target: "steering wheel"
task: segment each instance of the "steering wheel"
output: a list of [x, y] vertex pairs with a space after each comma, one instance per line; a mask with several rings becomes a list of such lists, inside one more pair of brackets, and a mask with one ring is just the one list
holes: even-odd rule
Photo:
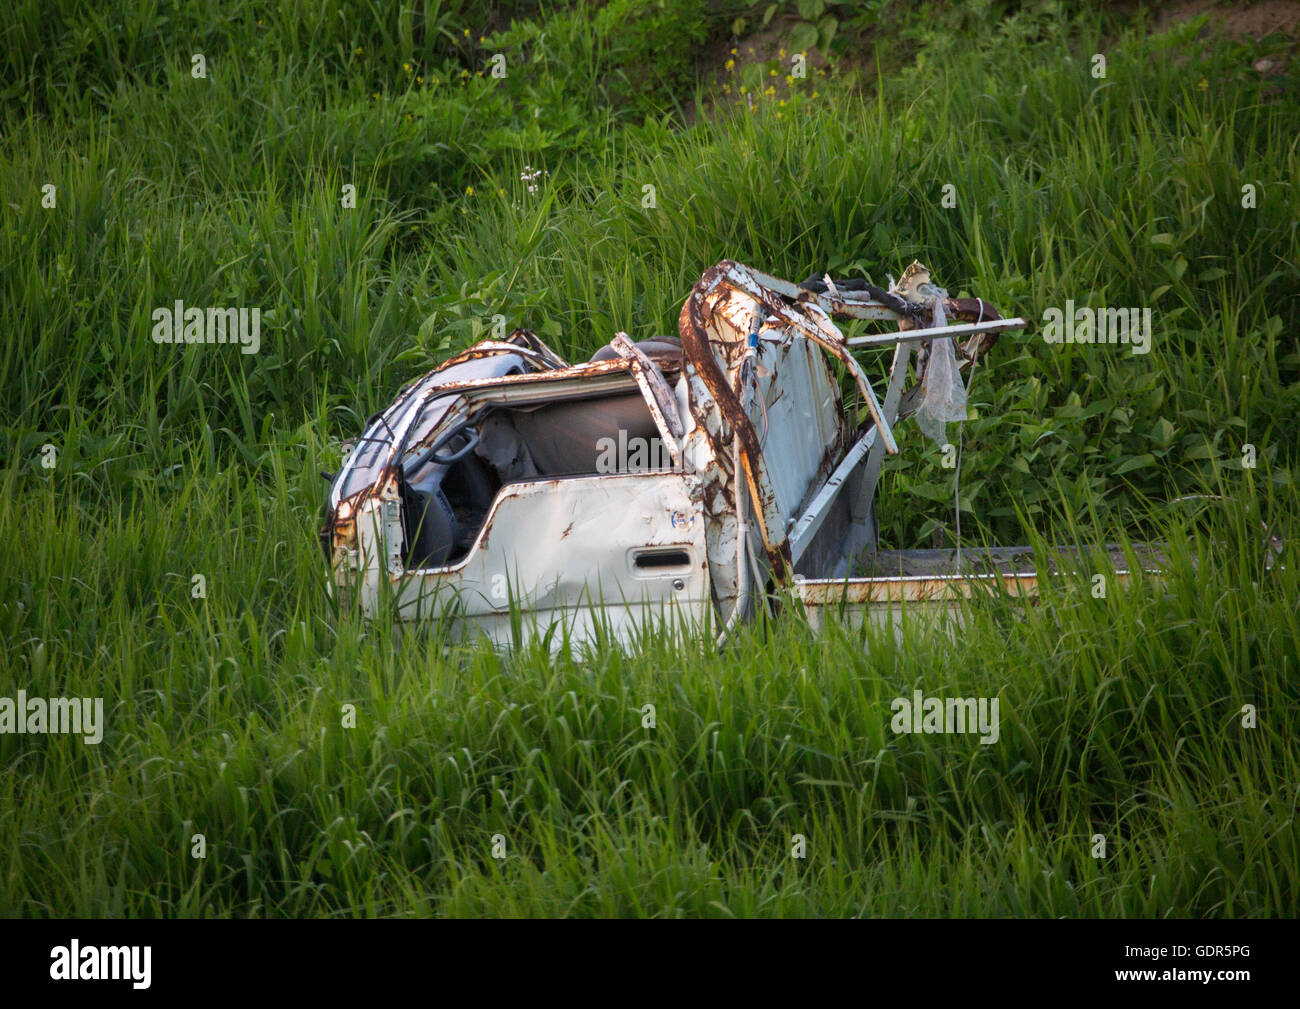
[[[440, 465], [449, 466], [461, 460], [478, 446], [480, 439], [479, 432], [472, 422], [466, 422], [443, 435], [424, 453], [420, 456], [410, 469], [417, 470], [430, 460]], [[460, 434], [469, 434], [466, 444], [449, 455], [441, 455], [439, 450]]]

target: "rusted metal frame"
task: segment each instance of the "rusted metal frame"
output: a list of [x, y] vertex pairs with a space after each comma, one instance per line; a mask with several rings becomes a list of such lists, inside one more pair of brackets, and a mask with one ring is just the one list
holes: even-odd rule
[[[823, 296], [764, 273], [728, 261], [722, 275], [763, 305], [770, 317], [775, 317], [787, 326], [800, 332], [841, 361], [854, 377], [855, 382], [867, 403], [886, 450], [897, 455], [898, 448], [889, 424], [881, 412], [879, 402], [867, 377], [845, 346], [844, 337], [821, 304]], [[847, 314], [850, 307], [855, 308], [854, 317], [899, 320], [900, 314], [876, 302], [851, 306], [842, 299], [831, 299], [832, 304]], [[815, 325], [811, 327], [774, 294], [794, 300]], [[717, 281], [712, 279], [707, 287], [712, 288]]]
[[906, 316], [887, 305], [876, 301], [853, 301], [842, 296], [837, 298], [806, 291], [802, 291], [801, 304], [815, 304], [832, 317], [843, 317], [869, 321], [895, 321]]
[[[948, 318], [966, 322], [981, 323], [987, 321], [1001, 321], [1002, 317], [996, 308], [979, 298], [950, 299], [945, 302], [945, 312]], [[972, 363], [984, 357], [999, 338], [999, 332], [995, 331], [985, 334], [978, 334], [957, 347], [958, 356], [963, 359], [963, 363]], [[1024, 328], [1025, 322], [1021, 320], [1022, 326], [1017, 328]]]
[[443, 370], [451, 366], [486, 357], [502, 354], [515, 354], [540, 367], [541, 371], [561, 370], [570, 366], [553, 355], [548, 356], [530, 347], [504, 341], [482, 340], [444, 362], [435, 372]]
[[[728, 262], [706, 272], [689, 297], [679, 319], [679, 332], [690, 359], [696, 361], [702, 378], [741, 443], [741, 453], [753, 501], [759, 504], [756, 515], [765, 547], [776, 571], [783, 570], [774, 554], [789, 562], [792, 554], [790, 536], [775, 537], [770, 530], [781, 527], [782, 517], [771, 490], [756, 433], [736, 393], [730, 386], [714, 356], [707, 334], [702, 304], [721, 282], [730, 281], [753, 298], [776, 320], [801, 333], [840, 360], [850, 370], [869, 405], [882, 445], [896, 453], [898, 448], [868, 379], [843, 343], [843, 337], [820, 305], [811, 301], [819, 296], [788, 283]], [[896, 312], [877, 304], [849, 306], [841, 303], [847, 314], [869, 318], [900, 319]], [[798, 302], [815, 326], [774, 295], [784, 294]], [[760, 484], [767, 484], [768, 494], [764, 498]], [[760, 285], [760, 279], [768, 284], [770, 290]]]
[[453, 364], [488, 356], [497, 353], [519, 353], [535, 362], [545, 365], [546, 370], [564, 369], [571, 366], [530, 330], [524, 329], [515, 329], [503, 340], [481, 340], [443, 362], [435, 371], [439, 371]]
[[[1037, 596], [1039, 578], [1036, 573], [982, 573], [966, 575], [910, 576], [879, 576], [857, 579], [807, 579], [797, 582], [797, 593], [805, 606], [865, 605], [899, 603], [945, 602], [971, 598], [978, 587], [994, 593], [999, 582], [1010, 596]], [[1121, 575], [1116, 576], [1127, 581], [1127, 574]]]
[[[954, 601], [971, 597], [976, 586], [992, 592], [996, 583], [1001, 583], [1010, 596], [1037, 596], [1038, 576], [1034, 574], [978, 574], [978, 575], [921, 577], [890, 576], [855, 579], [807, 580], [798, 583], [798, 595], [805, 606], [867, 605], [907, 602], [913, 603]], [[1126, 581], [1128, 576], [1116, 575]]]
[[512, 331], [507, 338], [507, 342], [513, 342], [518, 338], [522, 340], [538, 354], [551, 363], [554, 368], [559, 369], [570, 367], [569, 363], [562, 358], [532, 331], [523, 327]]
[[569, 393], [589, 394], [591, 390], [588, 386], [597, 384], [592, 379], [598, 380], [600, 391], [626, 389], [636, 382], [631, 368], [624, 358], [601, 363], [615, 366], [596, 371], [581, 372], [571, 369], [567, 371], [470, 380], [442, 385], [431, 391], [445, 390], [468, 394], [483, 392], [497, 395], [501, 403], [532, 402], [545, 402], [552, 397], [568, 397]]
[[[901, 602], [940, 602], [971, 598], [979, 588], [994, 592], [999, 582], [1011, 596], [1037, 596], [1042, 574], [1037, 570], [1029, 572], [987, 572], [929, 575], [888, 575], [853, 578], [809, 578], [795, 576], [796, 591], [804, 605], [818, 606], [887, 604]], [[1143, 565], [1137, 568], [1119, 568], [1114, 573], [1118, 585], [1128, 587], [1139, 572], [1144, 576], [1163, 574], [1159, 567]]]
[[639, 380], [643, 377], [651, 392], [651, 397], [658, 406], [674, 439], [679, 439], [686, 433], [678, 412], [675, 397], [658, 366], [639, 348], [635, 346], [625, 332], [618, 332], [610, 344], [620, 356], [634, 360], [636, 364], [634, 370]]
[[814, 305], [830, 316], [852, 318], [870, 321], [893, 321], [905, 316], [889, 305], [873, 300], [855, 301], [843, 295], [835, 297], [803, 290], [797, 302], [804, 305]]
[[[630, 371], [636, 382], [651, 415], [672, 458], [674, 470], [680, 473], [684, 468], [683, 455], [679, 436], [674, 434], [672, 427], [658, 401], [652, 381], [641, 361], [635, 358], [626, 358], [630, 366]], [[675, 417], [678, 426], [684, 431], [680, 419]]]
[[[830, 296], [815, 292], [749, 267], [745, 267], [746, 278], [787, 298], [801, 304], [815, 304], [829, 315], [844, 315], [862, 319], [883, 320], [897, 320], [901, 315], [886, 304], [868, 298], [860, 301], [844, 295]], [[730, 275], [739, 278], [741, 273], [732, 270]], [[746, 290], [752, 294], [754, 290], [746, 284]]]
[[[473, 388], [484, 385], [510, 385], [552, 382], [571, 378], [576, 379], [614, 372], [627, 370], [626, 359], [620, 358], [611, 358], [602, 361], [581, 363], [564, 368], [502, 376], [477, 378], [445, 383], [431, 388], [428, 393], [432, 394], [441, 389], [450, 389]], [[435, 373], [444, 370], [444, 366], [437, 369]]]
[[725, 271], [719, 266], [707, 271], [691, 292], [680, 314], [678, 327], [686, 358], [694, 367], [735, 438], [739, 438], [741, 459], [765, 553], [776, 577], [783, 579], [790, 562], [789, 543], [785, 531], [783, 517], [767, 472], [766, 464], [755, 429], [714, 354], [707, 332], [704, 312], [706, 295], [716, 284]]
[[808, 292], [785, 280], [733, 261], [728, 260], [721, 265], [727, 278], [738, 284], [751, 295], [760, 296], [760, 291], [766, 289], [794, 300], [798, 299], [800, 295]]

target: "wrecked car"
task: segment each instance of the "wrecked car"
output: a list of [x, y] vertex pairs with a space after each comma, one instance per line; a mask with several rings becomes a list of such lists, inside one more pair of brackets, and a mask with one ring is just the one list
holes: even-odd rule
[[[570, 365], [527, 329], [474, 344], [417, 380], [369, 422], [331, 482], [322, 542], [332, 567], [332, 589], [374, 616], [387, 599], [397, 620], [444, 620], [457, 639], [478, 633], [503, 646], [540, 632], [577, 642], [603, 633], [629, 643], [646, 627], [679, 626], [724, 637], [780, 590], [792, 593], [814, 625], [833, 607], [885, 611], [908, 602], [951, 605], [982, 577], [1015, 592], [1033, 588], [1025, 551], [988, 551], [971, 573], [952, 564], [952, 551], [882, 551], [876, 545], [875, 493], [884, 454], [898, 452], [896, 426], [908, 416], [941, 441], [945, 423], [965, 418], [964, 373], [985, 355], [1001, 332], [1025, 327], [977, 298], [950, 298], [916, 262], [885, 290], [863, 281], [812, 277], [798, 285], [726, 260], [706, 271], [681, 307], [677, 334], [635, 342], [620, 332], [588, 361]], [[887, 387], [879, 396], [853, 353], [866, 347], [894, 349]], [[894, 329], [846, 337], [835, 320], [874, 320]], [[918, 380], [904, 389], [913, 364]]]

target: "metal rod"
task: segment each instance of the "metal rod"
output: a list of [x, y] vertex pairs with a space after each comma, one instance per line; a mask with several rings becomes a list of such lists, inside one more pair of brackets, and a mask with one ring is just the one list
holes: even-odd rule
[[846, 345], [851, 347], [872, 346], [884, 346], [896, 343], [921, 341], [931, 339], [989, 332], [996, 332], [1025, 328], [1028, 324], [1023, 318], [1014, 318], [979, 323], [875, 334], [849, 338], [845, 340]]

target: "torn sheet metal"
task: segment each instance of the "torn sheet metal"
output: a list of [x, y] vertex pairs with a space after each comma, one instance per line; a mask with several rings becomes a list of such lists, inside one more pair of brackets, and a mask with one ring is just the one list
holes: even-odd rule
[[[388, 611], [401, 620], [446, 620], [455, 636], [479, 633], [502, 645], [539, 632], [581, 641], [606, 632], [625, 642], [656, 621], [717, 633], [752, 615], [771, 589], [853, 574], [855, 563], [875, 546], [874, 494], [882, 455], [899, 451], [895, 427], [912, 394], [903, 391], [914, 346], [924, 355], [933, 338], [970, 337], [953, 351], [952, 367], [963, 369], [986, 353], [1000, 330], [1021, 327], [978, 299], [948, 299], [917, 263], [888, 291], [857, 281], [810, 278], [799, 286], [727, 260], [706, 271], [682, 305], [677, 335], [636, 342], [620, 332], [587, 363], [568, 364], [528, 330], [476, 344], [414, 382], [369, 422], [331, 483], [322, 543], [332, 566], [334, 590], [372, 615]], [[855, 347], [895, 344], [894, 364], [883, 402], [854, 355]], [[897, 330], [846, 340], [835, 319], [864, 319], [892, 324]]]

